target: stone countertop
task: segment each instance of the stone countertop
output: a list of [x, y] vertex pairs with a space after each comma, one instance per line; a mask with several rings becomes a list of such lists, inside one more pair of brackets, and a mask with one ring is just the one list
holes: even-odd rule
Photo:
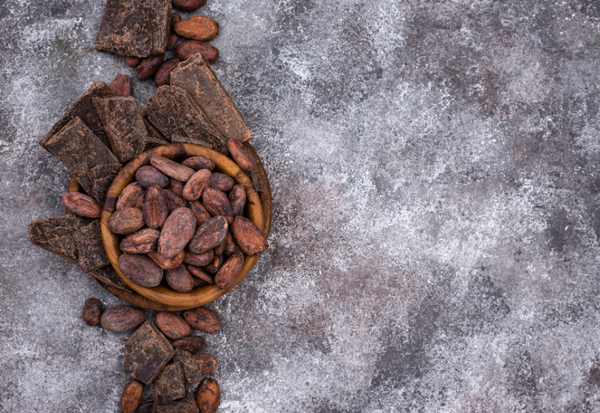
[[[221, 412], [600, 412], [600, 273], [598, 269], [600, 222], [600, 113], [600, 5], [592, 1], [419, 2], [326, 0], [236, 1], [211, 0], [198, 14], [217, 19], [222, 31], [212, 43], [221, 51], [215, 69], [256, 136], [252, 143], [263, 160], [273, 189], [274, 215], [269, 249], [239, 288], [210, 305], [224, 321], [221, 332], [207, 336], [206, 350], [220, 361], [215, 377], [222, 387]], [[107, 308], [120, 303], [79, 269], [29, 242], [27, 223], [64, 213], [60, 198], [68, 186], [68, 171], [37, 144], [75, 99], [95, 81], [111, 82], [119, 73], [135, 74], [120, 57], [92, 50], [105, 1], [5, 1], [0, 4], [0, 212], [0, 406], [1, 412], [116, 412], [127, 377], [122, 372], [123, 344], [128, 336], [86, 326], [80, 316], [86, 297], [98, 297]], [[134, 95], [142, 108], [155, 84], [133, 80]]]

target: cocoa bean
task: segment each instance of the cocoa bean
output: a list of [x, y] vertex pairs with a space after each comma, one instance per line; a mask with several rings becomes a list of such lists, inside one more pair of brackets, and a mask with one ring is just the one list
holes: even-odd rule
[[185, 184], [185, 183], [176, 180], [171, 178], [169, 184], [168, 188], [167, 188], [177, 195], [177, 196], [182, 197], [183, 193], [183, 188]]
[[203, 191], [202, 198], [202, 202], [204, 206], [209, 213], [214, 216], [223, 216], [229, 224], [233, 221], [233, 212], [231, 206], [227, 197], [224, 193], [214, 188], [209, 187]]
[[131, 67], [135, 67], [138, 66], [141, 60], [141, 58], [137, 57], [126, 57], [125, 60], [126, 64]]
[[[190, 336], [175, 341], [171, 344], [173, 348], [181, 348], [190, 352], [191, 353], [195, 353], [201, 349], [205, 345], [205, 341], [204, 337], [198, 336]], [[202, 373], [205, 374], [207, 373]]]
[[185, 61], [195, 54], [201, 53], [208, 62], [212, 64], [218, 59], [219, 52], [215, 47], [207, 43], [195, 40], [188, 40], [181, 43], [176, 47], [175, 51], [176, 55], [181, 61]]
[[236, 216], [233, 221], [232, 226], [232, 234], [237, 244], [244, 254], [251, 256], [265, 251], [268, 247], [268, 243], [266, 238], [260, 229], [250, 220], [244, 217]]
[[215, 284], [214, 277], [208, 274], [202, 270], [202, 269], [192, 265], [188, 265], [187, 267], [190, 273], [197, 278], [202, 280], [209, 284]]
[[157, 186], [161, 188], [166, 188], [169, 183], [169, 179], [165, 175], [152, 166], [146, 165], [139, 168], [136, 173], [135, 177], [138, 182], [142, 187], [147, 188], [151, 186]]
[[204, 286], [208, 284], [207, 282], [199, 278], [195, 277], [193, 277], [194, 283], [194, 289]]
[[169, 259], [162, 258], [159, 253], [154, 251], [146, 254], [162, 269], [167, 270], [175, 268], [182, 264], [185, 253], [186, 252], [182, 251], [177, 255], [173, 258]]
[[200, 201], [195, 201], [191, 203], [190, 204], [190, 208], [192, 212], [193, 213], [197, 223], [197, 227], [202, 225], [210, 219], [212, 218], [211, 216], [206, 210]]
[[162, 258], [170, 259], [179, 254], [193, 237], [196, 226], [196, 221], [190, 209], [186, 208], [178, 208], [170, 214], [164, 224], [158, 243], [158, 251]]
[[163, 278], [163, 269], [147, 256], [135, 254], [123, 253], [119, 258], [119, 270], [129, 279], [140, 286], [148, 288], [158, 286]]
[[144, 192], [144, 188], [137, 182], [133, 182], [126, 186], [121, 192], [118, 198], [116, 206], [116, 210], [119, 210], [130, 207], [135, 207], [139, 196], [143, 196]]
[[239, 141], [235, 139], [229, 139], [227, 142], [227, 147], [229, 151], [231, 156], [238, 166], [245, 171], [250, 172], [254, 167], [254, 161], [252, 156], [246, 147]]
[[214, 312], [207, 308], [203, 307], [199, 307], [191, 310], [184, 311], [183, 316], [186, 321], [192, 328], [209, 333], [215, 333], [220, 330], [221, 326], [221, 322], [218, 317]]
[[146, 192], [144, 198], [143, 210], [145, 222], [148, 227], [155, 229], [162, 227], [169, 214], [167, 203], [162, 191], [158, 186], [151, 186]]
[[100, 319], [102, 312], [102, 303], [98, 299], [94, 298], [89, 298], [85, 303], [82, 313], [82, 317], [84, 322], [88, 325], [93, 326], [100, 324]]
[[160, 233], [158, 230], [150, 228], [146, 228], [129, 235], [121, 241], [120, 246], [121, 251], [132, 254], [143, 254], [157, 250], [158, 240]]
[[181, 293], [187, 293], [192, 291], [194, 285], [194, 281], [192, 276], [184, 264], [181, 265], [171, 270], [167, 270], [165, 274], [165, 279], [168, 285], [174, 290]]
[[143, 205], [145, 193], [142, 193], [138, 198], [136, 202], [134, 207], [139, 209], [143, 211]]
[[148, 401], [141, 404], [136, 412], [137, 413], [152, 413], [154, 405], [154, 401]]
[[225, 174], [219, 173], [212, 173], [210, 181], [210, 187], [217, 189], [223, 192], [226, 192], [232, 189], [235, 184], [235, 182], [232, 178]]
[[214, 274], [218, 272], [224, 261], [224, 256], [222, 255], [215, 255], [212, 262], [208, 265], [204, 267], [204, 270], [212, 274]]
[[171, 15], [170, 23], [171, 27], [175, 24], [183, 20], [180, 14], [178, 13], [172, 12]]
[[196, 10], [202, 6], [206, 4], [207, 0], [173, 0], [172, 3], [173, 7], [177, 8], [183, 11], [190, 12], [192, 12]]
[[[225, 246], [225, 240], [223, 240], [223, 242], [213, 249], [214, 253], [214, 255], [223, 255]], [[229, 230], [228, 231], [229, 233]]]
[[[181, 61], [177, 58], [172, 58], [163, 62], [158, 70], [155, 75], [156, 87], [159, 87], [165, 85], [170, 85], [170, 73], [174, 68], [178, 66]], [[175, 44], [177, 41], [175, 39]]]
[[240, 251], [240, 250], [232, 236], [231, 229], [229, 229], [227, 233], [223, 242], [224, 246], [224, 251], [223, 251], [226, 256], [230, 256], [236, 252], [236, 251]]
[[101, 206], [90, 196], [77, 192], [68, 192], [63, 195], [61, 199], [64, 206], [75, 214], [81, 216], [91, 218], [96, 218], [100, 217], [102, 210]]
[[179, 36], [173, 32], [171, 32], [168, 37], [167, 43], [166, 50], [171, 50], [176, 47], [177, 44], [179, 40]]
[[203, 368], [202, 373], [203, 375], [212, 374], [217, 368], [218, 367], [217, 360], [213, 355], [205, 353], [200, 353], [195, 355], [194, 356], [194, 357], [203, 361]]
[[240, 252], [236, 252], [224, 263], [218, 271], [215, 276], [215, 282], [219, 287], [224, 289], [232, 283], [235, 279], [239, 273], [242, 268], [244, 261], [244, 255]]
[[162, 331], [165, 336], [171, 339], [176, 340], [189, 336], [191, 333], [191, 328], [189, 324], [182, 318], [176, 314], [171, 312], [159, 312], [156, 316], [156, 324], [158, 328]]
[[206, 41], [211, 40], [217, 36], [219, 32], [219, 27], [216, 21], [207, 17], [201, 16], [194, 16], [176, 23], [173, 27], [175, 32], [180, 36], [190, 39], [202, 41]]
[[124, 208], [113, 213], [109, 220], [109, 228], [114, 234], [127, 235], [141, 229], [145, 224], [144, 218], [142, 210], [135, 208]]
[[180, 181], [185, 182], [196, 172], [192, 169], [161, 156], [152, 156], [150, 160], [151, 165], [162, 172], [169, 177]]
[[203, 381], [198, 390], [196, 397], [196, 401], [201, 413], [215, 413], [220, 405], [220, 401], [221, 395], [220, 388], [218, 382], [212, 378], [208, 378]]
[[131, 77], [125, 74], [120, 74], [111, 82], [110, 87], [112, 89], [116, 92], [117, 95], [124, 97], [131, 96]]
[[204, 190], [208, 187], [211, 182], [211, 172], [206, 169], [200, 169], [192, 175], [186, 183], [183, 189], [183, 198], [189, 201], [194, 201], [200, 198]]
[[151, 56], [146, 58], [141, 61], [136, 68], [136, 74], [139, 80], [145, 80], [151, 78], [157, 71], [161, 65], [164, 58], [164, 54], [159, 54], [161, 55]]
[[242, 216], [244, 211], [245, 203], [246, 205], [246, 192], [243, 186], [238, 184], [234, 186], [229, 194], [229, 200], [232, 208], [233, 216]]
[[178, 196], [170, 190], [166, 189], [164, 189], [163, 194], [166, 200], [169, 212], [171, 212], [178, 208], [185, 207], [187, 206], [187, 204], [182, 198]]
[[189, 245], [189, 251], [195, 254], [200, 254], [212, 249], [220, 244], [223, 240], [227, 232], [228, 225], [225, 218], [221, 216], [217, 216], [208, 220], [206, 223], [199, 227]]
[[121, 399], [121, 413], [134, 413], [140, 404], [142, 399], [143, 391], [143, 387], [142, 383], [136, 380], [133, 380], [126, 386], [122, 394]]
[[207, 265], [211, 263], [214, 256], [213, 250], [208, 250], [207, 252], [200, 254], [194, 254], [188, 251], [185, 251], [185, 256], [183, 261], [184, 263], [199, 267]]
[[103, 328], [109, 331], [118, 332], [123, 332], [136, 327], [143, 323], [145, 319], [145, 313], [140, 309], [128, 306], [122, 305], [106, 310], [101, 317], [101, 323]]
[[202, 156], [193, 156], [195, 157], [190, 157], [184, 160], [182, 164], [191, 168], [195, 170], [206, 169], [212, 171], [215, 167], [215, 163], [209, 158]]

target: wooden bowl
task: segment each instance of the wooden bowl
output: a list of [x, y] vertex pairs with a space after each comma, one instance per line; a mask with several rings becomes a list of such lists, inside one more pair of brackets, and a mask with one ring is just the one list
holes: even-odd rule
[[[112, 233], [108, 227], [108, 222], [114, 211], [118, 197], [125, 186], [132, 182], [138, 169], [142, 166], [148, 164], [151, 157], [157, 155], [172, 159], [180, 160], [192, 156], [206, 156], [215, 162], [215, 171], [221, 172], [230, 176], [239, 184], [245, 187], [247, 196], [246, 215], [267, 237], [270, 229], [271, 213], [270, 191], [263, 193], [263, 200], [255, 190], [251, 181], [245, 173], [233, 160], [215, 151], [201, 146], [188, 144], [173, 144], [155, 148], [143, 153], [128, 163], [116, 177], [108, 191], [101, 218], [101, 229], [104, 246], [111, 264], [122, 280], [144, 300], [137, 300], [135, 304], [145, 308], [156, 307], [161, 310], [175, 311], [194, 308], [211, 302], [227, 293], [243, 280], [259, 259], [260, 255], [246, 257], [242, 269], [232, 284], [223, 290], [215, 285], [208, 285], [195, 289], [189, 293], [180, 293], [161, 285], [153, 288], [142, 287], [130, 280], [121, 273], [118, 266], [118, 261], [121, 254], [119, 247], [120, 237]], [[119, 290], [120, 296], [114, 293], [115, 287], [104, 286], [112, 293], [129, 302], [136, 296], [124, 290]], [[268, 184], [264, 170], [259, 162], [259, 171], [267, 188]], [[250, 146], [246, 144], [257, 161], [258, 158]], [[159, 305], [152, 307], [152, 302]]]

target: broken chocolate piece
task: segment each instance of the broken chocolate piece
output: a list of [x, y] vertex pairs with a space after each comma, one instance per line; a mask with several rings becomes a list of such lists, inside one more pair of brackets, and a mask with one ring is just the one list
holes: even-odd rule
[[60, 256], [66, 260], [74, 264], [78, 264], [79, 258], [76, 242], [72, 235], [78, 230], [93, 221], [92, 220], [74, 215], [66, 215], [41, 220], [33, 222], [28, 225], [28, 230], [30, 237], [32, 243], [51, 252]]
[[130, 292], [134, 292], [119, 276], [111, 265], [108, 265], [97, 270], [90, 272], [90, 275], [97, 280], [107, 285], [123, 290]]
[[85, 273], [99, 269], [110, 264], [108, 257], [105, 251], [100, 230], [100, 220], [96, 219], [95, 221], [81, 228], [72, 235], [76, 242], [79, 255], [79, 265]]
[[202, 359], [195, 358], [190, 352], [184, 349], [180, 348], [176, 348], [175, 351], [174, 362], [180, 362], [183, 369], [183, 373], [186, 390], [193, 386], [201, 380], [203, 368], [203, 363]]
[[179, 87], [187, 91], [194, 101], [204, 112], [210, 121], [226, 140], [233, 138], [241, 142], [249, 141], [253, 137], [242, 116], [231, 98], [202, 54], [196, 54], [171, 71], [171, 85]]
[[102, 19], [94, 47], [97, 51], [109, 52], [128, 57], [137, 57], [144, 58], [151, 55], [165, 52], [170, 25], [171, 0], [108, 0]]
[[171, 86], [162, 86], [152, 95], [147, 98], [148, 119], [166, 138], [171, 140], [174, 135], [195, 141], [199, 144], [209, 143], [218, 151], [224, 154], [228, 153], [225, 140], [209, 121], [204, 113], [193, 101], [186, 91], [180, 88]]
[[174, 135], [170, 138], [172, 139], [172, 143], [184, 143], [195, 144], [207, 147], [208, 148], [213, 150], [214, 146], [208, 143], [195, 138], [188, 137], [186, 136]]
[[102, 207], [103, 205], [109, 188], [116, 176], [122, 168], [121, 164], [117, 163], [98, 165], [92, 168], [88, 174], [89, 179], [93, 182], [93, 186], [91, 196], [97, 200]]
[[133, 334], [125, 343], [124, 358], [124, 373], [148, 385], [152, 382], [163, 368], [173, 356], [174, 352], [170, 343], [154, 324], [146, 320]]
[[174, 362], [174, 363], [167, 365], [160, 373], [152, 383], [151, 388], [155, 403], [164, 404], [181, 399], [186, 396], [186, 390], [184, 386], [183, 371], [182, 365], [178, 362]]
[[195, 400], [194, 396], [189, 392], [187, 392], [185, 398], [180, 400], [167, 403], [166, 404], [154, 403], [152, 413], [198, 413], [200, 412]]

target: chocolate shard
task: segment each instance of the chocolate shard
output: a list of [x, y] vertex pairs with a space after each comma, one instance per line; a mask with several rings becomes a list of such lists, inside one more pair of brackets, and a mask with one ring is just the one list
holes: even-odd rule
[[114, 179], [121, 169], [122, 169], [121, 164], [117, 163], [98, 165], [92, 168], [88, 174], [89, 179], [93, 182], [93, 186], [91, 196], [96, 199], [101, 206], [103, 206], [108, 190]]
[[127, 162], [138, 155], [143, 141], [147, 136], [147, 131], [143, 119], [140, 115], [138, 106], [134, 98], [127, 97], [94, 98], [93, 102], [97, 112], [103, 124], [104, 130], [108, 138], [113, 152], [121, 163]]
[[124, 373], [148, 385], [157, 377], [159, 373], [174, 355], [174, 350], [169, 342], [153, 323], [146, 321], [133, 334], [125, 343], [124, 358]]
[[144, 58], [156, 54], [165, 53], [170, 26], [171, 0], [108, 0], [104, 12], [94, 47], [97, 51], [109, 52], [128, 57], [135, 57]]
[[28, 225], [28, 230], [30, 237], [32, 243], [51, 252], [60, 256], [66, 260], [74, 264], [78, 264], [79, 260], [79, 256], [75, 239], [73, 238], [73, 234], [82, 227], [89, 224], [93, 220], [73, 215], [66, 215], [41, 220], [33, 222]]
[[108, 257], [105, 251], [100, 230], [100, 220], [96, 219], [91, 223], [78, 229], [73, 235], [76, 243], [79, 255], [79, 260], [78, 265], [87, 273], [101, 268], [110, 264]]
[[182, 399], [187, 394], [184, 386], [183, 371], [182, 365], [178, 362], [174, 362], [174, 363], [167, 365], [160, 373], [152, 383], [151, 388], [155, 403], [162, 404], [166, 404], [176, 400]]
[[144, 117], [143, 119], [146, 127], [147, 133], [145, 147], [144, 151], [153, 148], [157, 146], [167, 145], [171, 143], [170, 142]]
[[79, 117], [86, 126], [109, 148], [109, 143], [103, 128], [102, 123], [95, 110], [92, 100], [95, 97], [110, 97], [117, 96], [115, 92], [110, 86], [103, 82], [96, 82], [79, 98], [53, 127], [47, 135], [41, 140], [40, 145], [56, 156], [45, 144], [67, 124], [76, 117]]
[[81, 120], [79, 117], [75, 117], [57, 133], [52, 136], [46, 143], [45, 147], [64, 164], [67, 168], [76, 178], [86, 192], [91, 195], [93, 189], [93, 182], [89, 176], [90, 169], [98, 165], [102, 165], [114, 163], [120, 165], [117, 158]]
[[152, 413], [199, 413], [200, 411], [192, 393], [187, 392], [185, 398], [180, 400], [167, 403], [166, 404], [154, 403]]
[[235, 104], [202, 54], [197, 53], [171, 71], [171, 85], [179, 87], [187, 91], [194, 101], [204, 112], [210, 121], [226, 140], [235, 139], [244, 142], [254, 138]]
[[188, 389], [193, 386], [201, 380], [203, 367], [203, 363], [202, 359], [195, 358], [190, 352], [181, 348], [176, 348], [175, 351], [174, 362], [180, 362], [183, 369], [184, 382], [186, 389]]
[[213, 149], [213, 145], [198, 139], [192, 138], [185, 136], [176, 135], [172, 135], [171, 140], [172, 138], [172, 143], [183, 143], [196, 144], [204, 146], [208, 148]]
[[101, 268], [90, 272], [89, 274], [94, 278], [99, 281], [107, 285], [123, 290], [130, 292], [134, 292], [119, 276], [111, 265], [106, 266]]
[[172, 141], [175, 135], [188, 139], [192, 142], [200, 144], [209, 143], [219, 152], [227, 154], [226, 140], [210, 122], [204, 113], [193, 101], [186, 91], [180, 88], [171, 86], [161, 86], [155, 93], [147, 98], [148, 120], [168, 139]]

